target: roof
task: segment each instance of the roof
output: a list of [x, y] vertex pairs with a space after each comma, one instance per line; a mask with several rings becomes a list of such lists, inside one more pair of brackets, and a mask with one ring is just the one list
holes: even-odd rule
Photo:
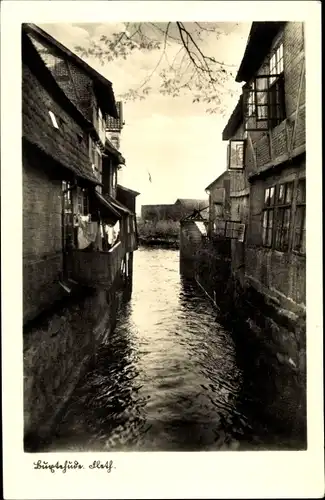
[[119, 118], [112, 86], [112, 83], [95, 70], [75, 54], [43, 30], [34, 24], [30, 23], [23, 23], [23, 29], [24, 31], [33, 35], [33, 36], [44, 44], [51, 47], [54, 51], [70, 60], [86, 73], [87, 73], [94, 83], [94, 89], [98, 99], [100, 107], [104, 113], [109, 115], [118, 120]]
[[[27, 141], [77, 176], [99, 185], [98, 180], [92, 171], [87, 148], [82, 148], [77, 140], [69, 140], [71, 134], [76, 138], [75, 132], [89, 129], [89, 124], [80, 112], [68, 98], [56, 82], [50, 71], [46, 66], [28, 36], [23, 31], [22, 36], [22, 59], [27, 68], [23, 73], [23, 139]], [[73, 119], [72, 122], [78, 125], [67, 125], [67, 129], [55, 129], [51, 124], [48, 112], [48, 106], [49, 96], [57, 106]]]
[[253, 22], [251, 28], [248, 39], [244, 55], [239, 68], [236, 78], [236, 82], [248, 82], [257, 71], [263, 62], [266, 55], [270, 49], [273, 39], [284, 26], [285, 22], [273, 22]]
[[119, 163], [125, 165], [125, 159], [118, 149], [115, 147], [110, 140], [106, 138], [105, 143], [105, 149], [114, 155], [117, 159]]
[[227, 177], [229, 174], [228, 170], [225, 171], [220, 175], [211, 183], [204, 189], [208, 190], [212, 188], [211, 187], [217, 183], [219, 181], [225, 177]]
[[134, 215], [134, 213], [120, 202], [116, 199], [112, 197], [109, 195], [105, 195], [105, 197], [108, 201], [108, 202], [112, 204], [114, 208], [118, 211], [123, 214]]
[[120, 218], [120, 214], [119, 212], [107, 198], [107, 197], [102, 195], [102, 194], [97, 191], [95, 191], [96, 196], [100, 202], [100, 203], [106, 207], [118, 218]]
[[140, 193], [129, 188], [127, 188], [119, 184], [117, 184], [117, 189], [119, 189], [128, 193], [129, 194], [134, 196], [135, 197], [139, 195], [140, 195]]
[[188, 208], [192, 208], [198, 206], [204, 206], [208, 204], [209, 203], [207, 199], [201, 200], [203, 199], [177, 199], [175, 203], [176, 204], [181, 204], [185, 207]]
[[239, 99], [229, 119], [227, 124], [224, 129], [222, 134], [222, 138], [223, 140], [227, 140], [231, 139], [243, 121], [243, 94], [242, 94]]
[[[51, 72], [48, 68], [37, 50], [28, 36], [23, 24], [22, 35], [22, 51], [24, 59], [33, 70], [37, 77], [48, 91], [80, 125], [84, 130], [90, 134], [96, 143], [100, 143], [100, 138], [92, 122], [88, 120], [75, 104], [71, 100], [60, 86]], [[112, 144], [109, 142], [108, 147], [120, 154]]]

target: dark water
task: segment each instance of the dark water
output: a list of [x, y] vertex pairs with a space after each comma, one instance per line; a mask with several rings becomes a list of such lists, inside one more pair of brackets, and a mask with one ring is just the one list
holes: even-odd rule
[[192, 283], [183, 281], [179, 274], [179, 252], [174, 250], [150, 249], [141, 249], [134, 256], [134, 284], [132, 300], [121, 312], [116, 329], [107, 343], [100, 347], [96, 366], [80, 383], [64, 416], [59, 433], [51, 445], [51, 450], [99, 450], [176, 451], [238, 449], [247, 448], [247, 443], [262, 443], [260, 436], [264, 433], [260, 422], [254, 420], [249, 401], [243, 391], [244, 372], [238, 365], [235, 346], [230, 333], [224, 329], [218, 321], [217, 311], [201, 289]]

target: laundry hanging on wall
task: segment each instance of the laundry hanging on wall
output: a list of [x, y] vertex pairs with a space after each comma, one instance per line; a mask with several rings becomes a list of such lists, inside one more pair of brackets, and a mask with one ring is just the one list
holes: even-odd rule
[[98, 229], [98, 222], [89, 222], [83, 221], [81, 217], [77, 214], [78, 232], [78, 248], [83, 249], [87, 248], [90, 244], [95, 242], [97, 237]]

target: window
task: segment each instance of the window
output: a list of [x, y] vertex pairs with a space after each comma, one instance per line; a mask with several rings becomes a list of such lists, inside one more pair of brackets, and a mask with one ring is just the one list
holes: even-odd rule
[[53, 127], [57, 129], [59, 129], [59, 128], [56, 117], [52, 111], [50, 110], [49, 109], [49, 113], [52, 123]]
[[113, 191], [116, 187], [117, 181], [117, 173], [115, 168], [113, 171], [112, 179], [112, 183]]
[[275, 186], [265, 189], [264, 203], [264, 207], [262, 215], [262, 236], [263, 246], [270, 247], [272, 246], [273, 223], [274, 219], [275, 190]]
[[241, 140], [232, 140], [229, 142], [228, 149], [228, 168], [231, 169], [243, 169], [244, 167], [244, 153], [245, 141]]
[[66, 249], [73, 247], [73, 214], [72, 197], [71, 186], [69, 182], [63, 181], [62, 184], [62, 188], [64, 208], [63, 217], [64, 244]]
[[268, 76], [256, 76], [253, 81], [245, 85], [243, 89], [244, 119], [245, 127], [245, 131], [262, 130], [268, 130]]
[[132, 215], [131, 220], [131, 231], [134, 232], [135, 232], [135, 219]]
[[114, 118], [110, 116], [107, 116], [106, 123], [107, 130], [112, 131], [121, 131], [121, 128], [122, 130], [124, 124], [123, 119], [123, 105], [120, 101], [116, 103], [117, 107], [118, 114], [118, 118]]
[[89, 203], [88, 190], [86, 189], [78, 188], [77, 194], [78, 212], [81, 216], [88, 216], [89, 212]]
[[290, 232], [291, 210], [292, 199], [293, 189], [293, 182], [288, 183], [280, 184], [278, 188], [277, 205], [277, 220], [275, 236], [275, 249], [282, 251], [287, 251], [289, 248], [289, 236]]
[[237, 239], [238, 241], [243, 242], [244, 240], [245, 228], [245, 224], [243, 224], [237, 221], [226, 221], [225, 236], [227, 238], [233, 239]]
[[215, 236], [224, 237], [225, 237], [226, 221], [221, 219], [215, 219], [213, 226]]
[[284, 84], [284, 78], [282, 74], [271, 86], [269, 90], [269, 119], [270, 127], [273, 128], [280, 123], [285, 119], [285, 102], [284, 91], [285, 93]]
[[270, 129], [281, 123], [285, 118], [285, 99], [284, 72], [283, 43], [281, 43], [271, 56], [269, 65], [270, 75], [275, 75], [269, 78], [269, 119]]
[[257, 121], [267, 121], [268, 117], [268, 78], [263, 76], [257, 78], [255, 82], [255, 97], [256, 117]]
[[119, 150], [120, 146], [120, 140], [119, 136], [115, 134], [116, 135], [111, 135], [109, 139], [110, 141], [117, 150]]
[[295, 251], [304, 254], [306, 253], [306, 182], [304, 178], [298, 181], [297, 191], [296, 206], [295, 221], [294, 226], [293, 249]]
[[223, 217], [223, 204], [216, 202], [214, 204], [214, 210], [215, 216], [217, 219]]
[[256, 76], [254, 80], [249, 84], [245, 85], [243, 90], [244, 102], [244, 106], [245, 126], [246, 130], [267, 130], [274, 127], [284, 120], [286, 116], [285, 107], [284, 61], [283, 54], [283, 44], [281, 43], [271, 55], [268, 66], [267, 74]]
[[100, 139], [103, 144], [105, 144], [106, 132], [106, 122], [105, 118], [102, 114], [101, 110], [100, 110], [99, 106], [97, 107], [96, 118], [98, 131]]
[[[270, 75], [279, 75], [283, 73], [284, 72], [283, 51], [283, 43], [281, 43], [271, 56], [269, 65], [270, 71]], [[277, 76], [272, 77], [274, 78], [270, 78], [270, 84], [271, 84], [276, 80]]]
[[246, 226], [242, 222], [232, 220], [228, 220], [216, 219], [213, 225], [214, 233], [215, 236], [228, 239], [237, 239], [240, 243], [244, 241], [245, 234], [245, 230]]
[[91, 140], [91, 155], [92, 169], [97, 178], [101, 181], [102, 177], [102, 159], [101, 154], [95, 143]]
[[248, 107], [248, 117], [255, 116], [255, 82], [253, 81], [252, 85], [248, 93], [247, 105]]

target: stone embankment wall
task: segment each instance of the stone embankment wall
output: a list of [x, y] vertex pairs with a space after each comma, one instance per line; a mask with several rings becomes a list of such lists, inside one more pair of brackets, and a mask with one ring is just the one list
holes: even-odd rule
[[[306, 448], [306, 319], [304, 315], [297, 315], [283, 309], [248, 284], [243, 285], [231, 272], [231, 263], [225, 248], [218, 248], [212, 243], [202, 243], [201, 247], [193, 250], [192, 259], [182, 259], [183, 253], [180, 248], [181, 272], [196, 279], [218, 308], [218, 314], [232, 333], [237, 346], [238, 360], [247, 376], [249, 387], [245, 387], [246, 394], [255, 400], [257, 413], [266, 426], [277, 431], [285, 440], [289, 440], [300, 448]], [[185, 256], [188, 257], [188, 248]]]
[[24, 331], [24, 441], [25, 451], [38, 451], [46, 442], [50, 440], [61, 414], [81, 376], [91, 363], [96, 361], [96, 354], [97, 346], [108, 336], [115, 326], [117, 313], [123, 299], [123, 291], [113, 286], [110, 291], [84, 291], [82, 296], [75, 296], [71, 301], [45, 317], [27, 326]]
[[260, 403], [265, 409], [265, 417], [277, 425], [279, 430], [306, 446], [306, 318], [303, 314], [299, 316], [280, 308], [264, 295], [260, 293], [252, 286], [243, 287], [233, 276], [228, 285], [228, 292], [231, 302], [227, 306], [228, 319], [234, 326], [233, 330], [241, 347], [250, 354], [255, 353], [253, 357], [249, 356], [256, 374], [251, 380], [256, 380], [257, 387], [253, 391], [259, 390]]

